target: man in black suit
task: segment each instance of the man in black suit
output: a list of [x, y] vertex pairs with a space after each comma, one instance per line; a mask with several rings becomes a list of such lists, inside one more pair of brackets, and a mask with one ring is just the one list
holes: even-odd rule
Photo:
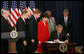
[[[25, 18], [26, 20], [28, 16], [28, 12], [24, 10], [22, 13], [22, 14], [21, 18], [18, 19], [16, 25], [17, 31], [24, 31], [26, 35], [26, 23]], [[25, 50], [27, 43], [25, 38], [22, 38], [18, 40], [16, 44], [17, 50], [17, 51], [21, 53], [21, 52], [25, 52]]]
[[63, 30], [63, 26], [62, 25], [58, 25], [57, 28], [57, 30], [56, 30], [51, 33], [50, 40], [58, 42], [61, 41], [65, 41], [63, 42], [68, 43], [69, 39], [68, 40], [68, 36], [66, 36], [65, 32]]
[[[1, 33], [7, 32], [11, 32], [12, 30], [10, 23], [8, 21], [8, 17], [9, 13], [8, 9], [3, 9], [5, 8], [1, 9], [1, 16], [2, 14], [1, 19]], [[1, 53], [8, 53], [8, 40], [4, 39], [5, 40], [1, 39]]]
[[70, 41], [72, 41], [72, 34], [73, 30], [72, 32], [73, 28], [73, 25], [72, 18], [71, 18], [67, 15], [69, 15], [69, 13], [68, 9], [64, 9], [63, 13], [64, 17], [63, 17], [59, 20], [58, 24], [61, 24], [63, 27], [63, 31], [65, 31], [67, 36], [69, 36]]
[[34, 51], [37, 50], [37, 42], [38, 44], [37, 37], [37, 20], [40, 16], [41, 15], [41, 11], [38, 9], [37, 8], [32, 16], [31, 15], [30, 21], [28, 25], [29, 31], [29, 51], [27, 52], [32, 53], [36, 52]]
[[31, 13], [30, 9], [27, 9], [28, 14], [28, 18], [26, 20], [25, 18], [26, 24], [26, 38], [25, 38], [27, 43], [25, 51], [27, 54], [29, 50], [29, 38], [30, 40], [29, 35], [30, 37], [29, 33], [30, 35], [29, 28], [29, 24], [31, 16], [32, 13]]

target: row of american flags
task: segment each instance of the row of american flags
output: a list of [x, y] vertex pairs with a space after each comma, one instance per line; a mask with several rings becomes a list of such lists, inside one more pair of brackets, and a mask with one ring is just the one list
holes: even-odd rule
[[[29, 9], [31, 12], [32, 14], [32, 16], [35, 10], [35, 1], [28, 1], [30, 2], [24, 1], [2, 1], [2, 8], [6, 8], [9, 9], [10, 14], [9, 15], [8, 19], [11, 25], [11, 27], [15, 27], [16, 29], [16, 23], [19, 17], [20, 19], [21, 15], [21, 14], [23, 10], [25, 10]], [[27, 6], [27, 4], [28, 4], [28, 5]]]

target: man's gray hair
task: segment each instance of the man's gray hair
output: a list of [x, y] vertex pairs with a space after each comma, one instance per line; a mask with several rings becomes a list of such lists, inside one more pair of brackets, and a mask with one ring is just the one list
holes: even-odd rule
[[[1, 11], [1, 13], [6, 13], [7, 10], [8, 12], [8, 9], [2, 8]], [[6, 11], [5, 12], [5, 10], [6, 10]]]
[[63, 13], [64, 12], [69, 13], [68, 9], [64, 9]]
[[56, 31], [57, 29], [58, 28], [63, 28], [63, 26], [59, 24], [56, 26]]

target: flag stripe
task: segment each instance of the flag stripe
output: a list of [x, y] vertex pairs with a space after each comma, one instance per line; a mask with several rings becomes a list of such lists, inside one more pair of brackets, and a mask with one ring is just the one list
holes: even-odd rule
[[17, 19], [11, 11], [11, 15], [15, 22], [16, 20], [17, 22]]
[[15, 18], [16, 22], [18, 17], [15, 12], [11, 7], [11, 12], [13, 15], [13, 17]]
[[16, 17], [18, 20], [18, 13], [16, 8], [14, 11], [16, 13]]
[[8, 19], [11, 25], [11, 27], [14, 26], [9, 17], [10, 17], [9, 15]]
[[16, 26], [13, 20], [12, 18], [11, 20], [11, 15], [10, 13], [9, 18], [13, 24], [12, 28], [14, 26]]
[[13, 17], [11, 13], [10, 16], [14, 23], [16, 23], [16, 21]]

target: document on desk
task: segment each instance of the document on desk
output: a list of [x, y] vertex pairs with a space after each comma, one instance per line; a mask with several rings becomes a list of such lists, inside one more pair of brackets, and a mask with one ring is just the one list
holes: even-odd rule
[[64, 43], [64, 41], [54, 42], [56, 41], [46, 41], [46, 43], [52, 43], [50, 44], [57, 43]]
[[46, 43], [52, 43], [50, 44], [55, 43], [57, 42], [52, 41], [46, 41]]
[[57, 43], [64, 43], [64, 41], [60, 41]]

